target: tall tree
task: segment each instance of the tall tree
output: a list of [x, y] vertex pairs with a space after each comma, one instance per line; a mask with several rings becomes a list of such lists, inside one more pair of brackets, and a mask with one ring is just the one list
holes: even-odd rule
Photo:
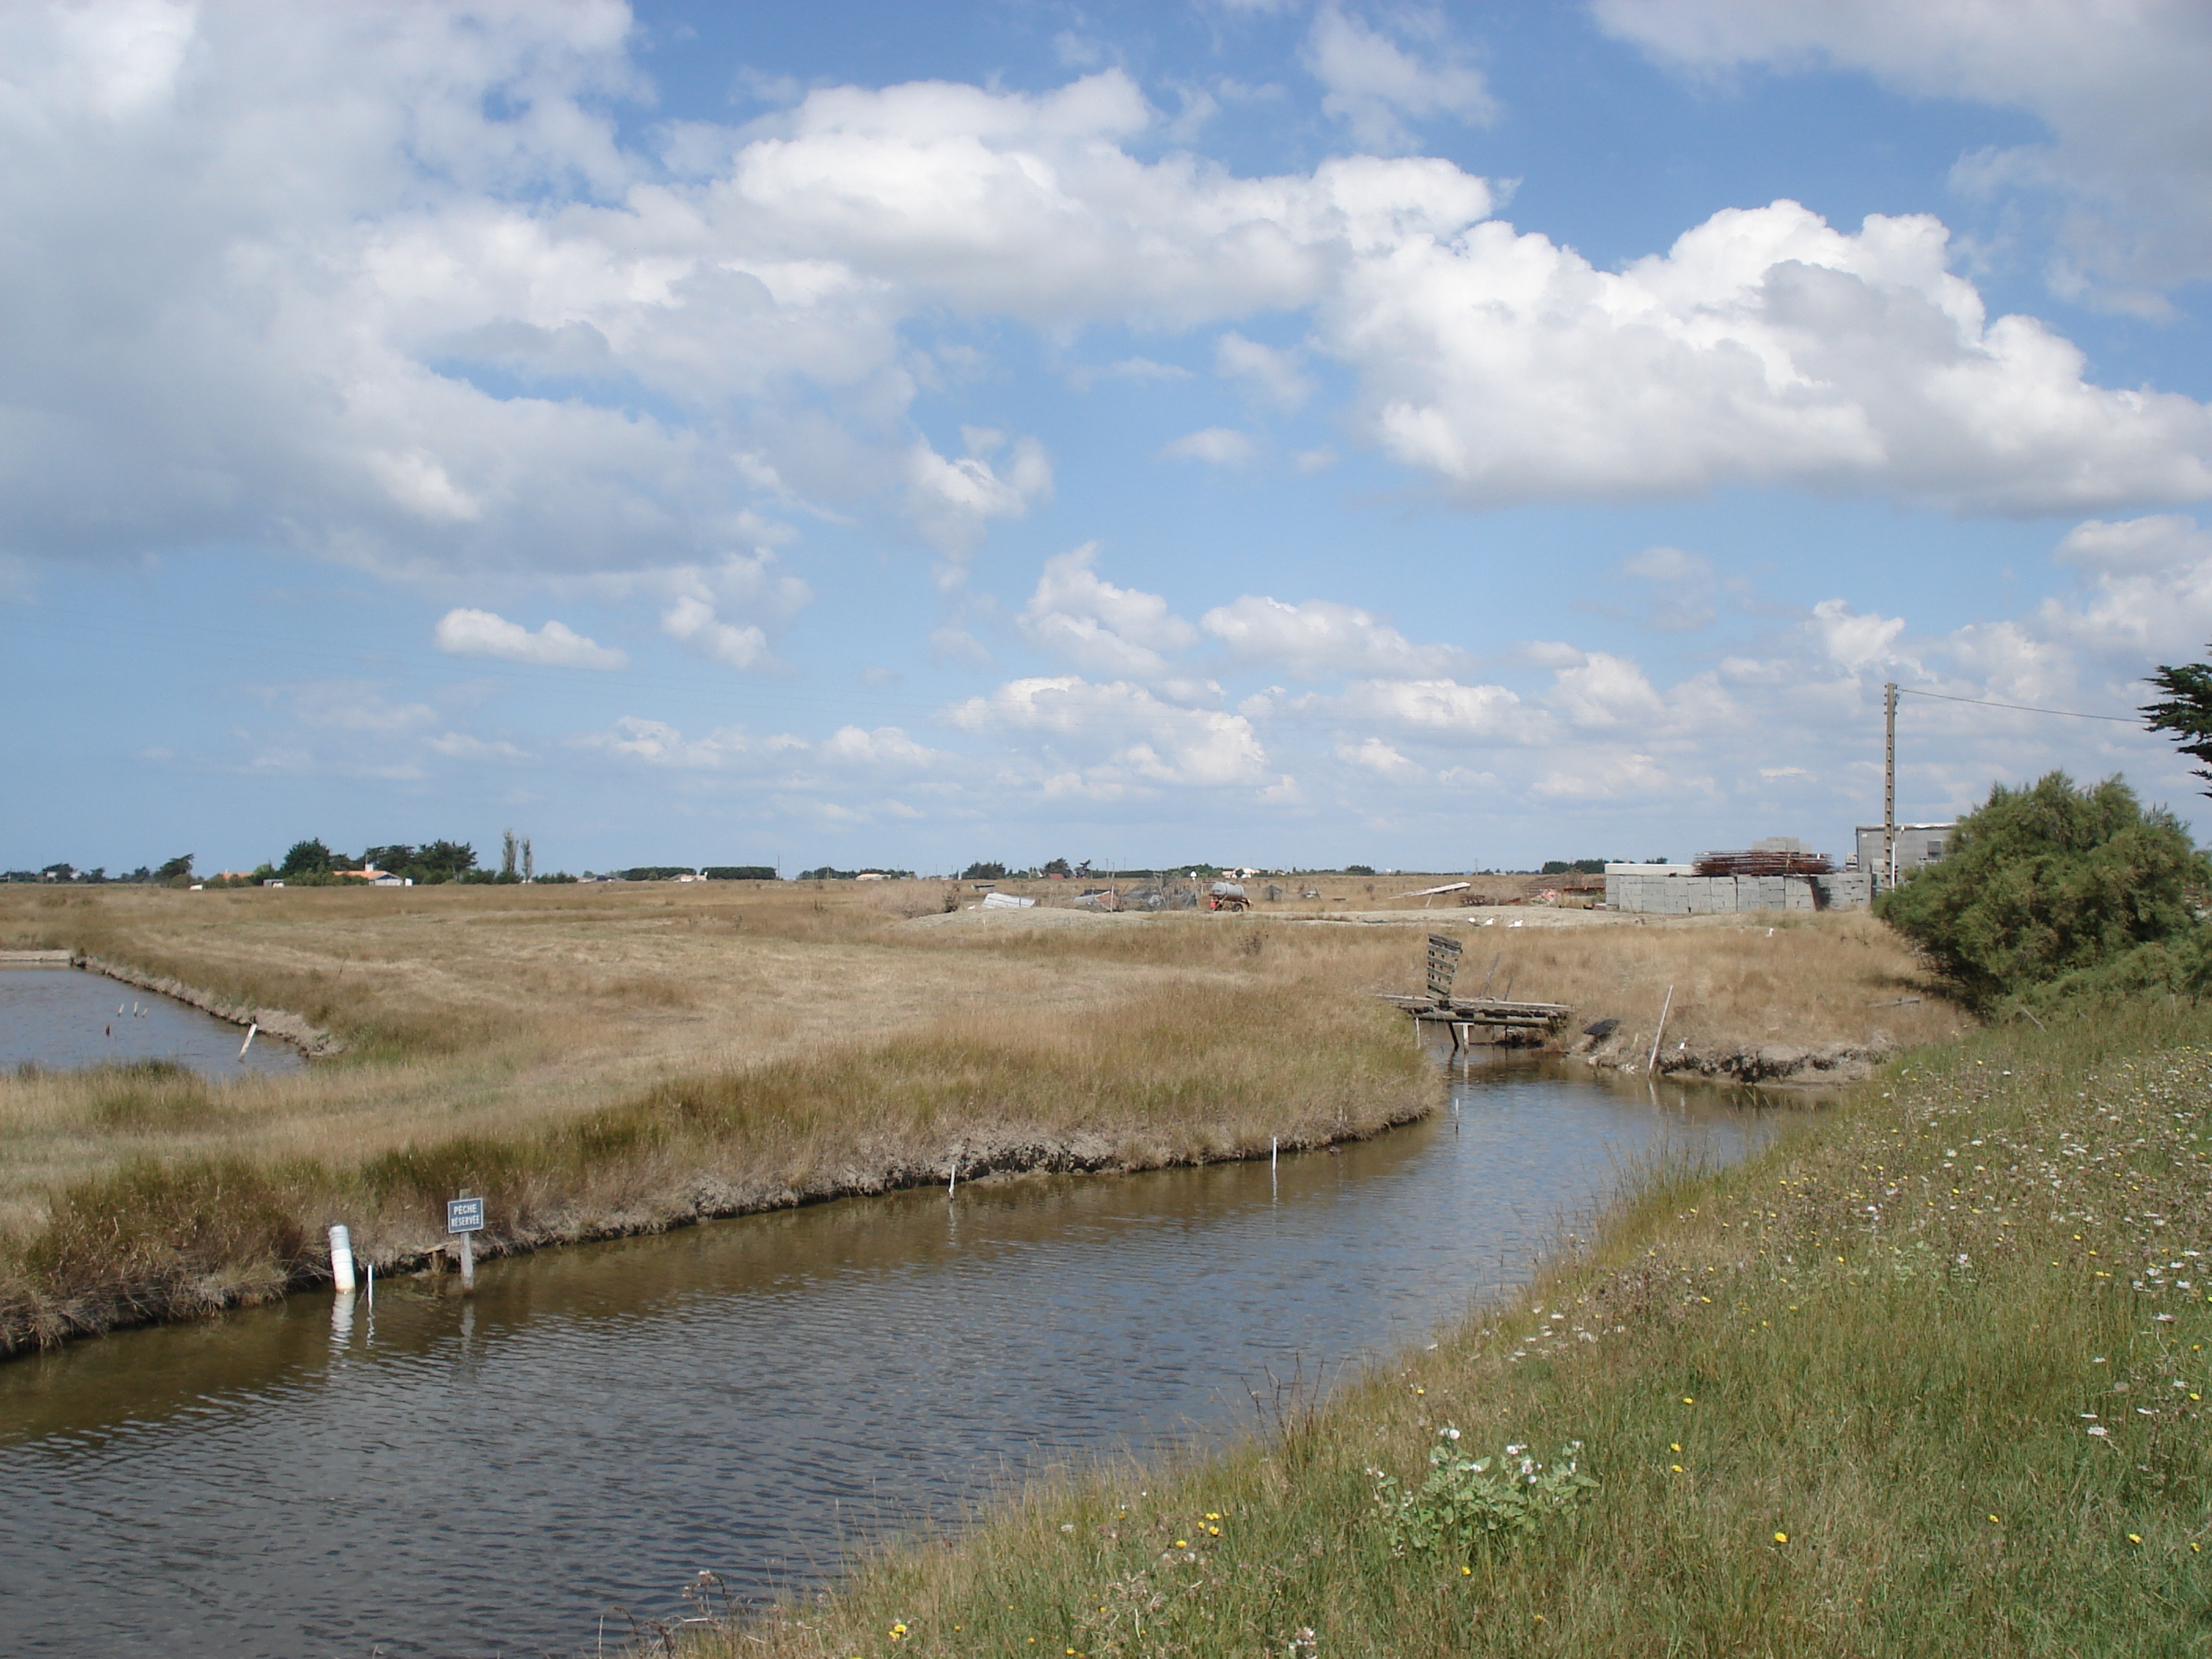
[[2027, 787], [1994, 787], [1986, 803], [1959, 821], [1945, 859], [1920, 871], [1881, 901], [1880, 915], [1924, 949], [1939, 969], [1981, 1003], [2106, 965], [2143, 945], [2200, 947], [2205, 939], [2194, 918], [2212, 887], [2212, 861], [2197, 850], [2176, 817], [2164, 808], [2146, 809], [2118, 777], [2081, 787], [2057, 771]]
[[[2148, 679], [2166, 695], [2165, 700], [2142, 708], [2148, 729], [2172, 733], [2181, 752], [2200, 761], [2212, 762], [2212, 662], [2160, 666]], [[2197, 776], [2212, 781], [2212, 769], [2201, 766], [2194, 769]]]
[[278, 867], [278, 873], [285, 878], [325, 873], [337, 866], [339, 857], [317, 837], [296, 842], [288, 850]]

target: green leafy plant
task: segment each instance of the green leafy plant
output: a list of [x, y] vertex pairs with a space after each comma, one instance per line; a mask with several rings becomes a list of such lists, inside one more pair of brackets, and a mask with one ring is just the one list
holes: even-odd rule
[[1437, 1552], [1464, 1556], [1485, 1541], [1530, 1533], [1599, 1487], [1599, 1482], [1580, 1469], [1580, 1441], [1569, 1443], [1548, 1464], [1528, 1455], [1525, 1445], [1508, 1444], [1497, 1457], [1467, 1458], [1460, 1453], [1461, 1431], [1449, 1425], [1438, 1431], [1439, 1443], [1429, 1453], [1430, 1471], [1419, 1487], [1408, 1492], [1393, 1475], [1371, 1468], [1376, 1504], [1393, 1554]]
[[1949, 857], [1917, 874], [1881, 902], [1877, 914], [1923, 948], [1939, 969], [1982, 1005], [2076, 975], [2107, 973], [2127, 955], [2156, 945], [2193, 974], [2204, 944], [2196, 914], [2212, 883], [2212, 870], [2170, 811], [2144, 807], [2118, 777], [2081, 787], [2059, 771], [2022, 788], [1994, 787], [1986, 803], [1959, 822]]

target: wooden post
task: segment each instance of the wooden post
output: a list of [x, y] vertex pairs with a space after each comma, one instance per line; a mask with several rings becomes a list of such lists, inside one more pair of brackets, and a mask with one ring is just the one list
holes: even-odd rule
[[472, 1233], [465, 1231], [459, 1235], [459, 1267], [463, 1294], [472, 1294], [475, 1277], [472, 1245]]
[[1653, 1042], [1647, 1060], [1647, 1074], [1650, 1073], [1654, 1068], [1670, 1009], [1673, 987], [1670, 983], [1666, 994]]

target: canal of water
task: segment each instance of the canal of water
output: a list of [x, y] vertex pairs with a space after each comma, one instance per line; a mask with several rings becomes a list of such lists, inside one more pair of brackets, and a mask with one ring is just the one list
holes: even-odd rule
[[1123, 1176], [1035, 1178], [842, 1202], [487, 1265], [470, 1302], [434, 1280], [389, 1283], [350, 1311], [325, 1295], [198, 1324], [132, 1332], [0, 1366], [0, 1650], [14, 1655], [474, 1656], [584, 1650], [630, 1633], [629, 1619], [681, 1613], [680, 1589], [702, 1568], [757, 1596], [833, 1573], [845, 1547], [927, 1517], [944, 1518], [1044, 1462], [1242, 1433], [1255, 1425], [1248, 1388], [1294, 1370], [1330, 1375], [1426, 1339], [1438, 1325], [1525, 1278], [1535, 1253], [1654, 1157], [1736, 1160], [1787, 1115], [1711, 1095], [1620, 1086], [1523, 1064], [1475, 1072], [1434, 1118], [1334, 1154]]
[[28, 1064], [54, 1070], [161, 1059], [185, 1066], [216, 1080], [245, 1072], [276, 1073], [299, 1070], [306, 1062], [297, 1048], [261, 1036], [240, 1054], [246, 1030], [178, 1001], [136, 989], [92, 972], [65, 968], [0, 968], [0, 1068]]

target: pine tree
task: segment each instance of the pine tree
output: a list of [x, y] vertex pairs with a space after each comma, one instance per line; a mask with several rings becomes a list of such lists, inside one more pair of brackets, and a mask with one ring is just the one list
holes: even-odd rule
[[[2142, 708], [2148, 729], [2172, 733], [2181, 752], [2200, 761], [2212, 762], [2212, 664], [2197, 663], [2176, 666], [2161, 665], [2148, 682], [2167, 695], [2166, 699]], [[2195, 768], [2195, 776], [2212, 781], [2212, 768]], [[2203, 792], [2212, 797], [2212, 789]]]

